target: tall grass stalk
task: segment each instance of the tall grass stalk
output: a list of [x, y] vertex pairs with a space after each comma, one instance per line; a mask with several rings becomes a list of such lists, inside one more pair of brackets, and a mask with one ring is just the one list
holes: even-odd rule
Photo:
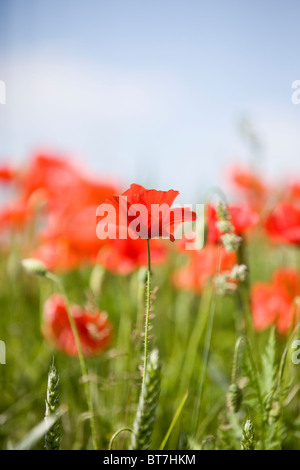
[[68, 297], [62, 282], [57, 276], [52, 273], [48, 272], [46, 276], [48, 278], [55, 282], [59, 289], [65, 300], [68, 317], [70, 323], [74, 338], [77, 349], [78, 355], [84, 386], [88, 407], [91, 427], [92, 437], [93, 446], [94, 450], [98, 450], [97, 437], [96, 425], [92, 399], [91, 388], [91, 384], [88, 378], [88, 370], [85, 359], [82, 349], [81, 343], [76, 323], [71, 313]]
[[200, 344], [207, 324], [208, 318], [208, 314], [205, 315], [203, 311], [209, 312], [209, 308], [205, 310], [206, 302], [206, 292], [204, 292], [201, 297], [199, 304], [196, 321], [193, 325], [191, 335], [189, 339], [186, 352], [184, 357], [182, 366], [179, 370], [181, 382], [180, 387], [180, 395], [182, 395], [184, 389], [188, 389], [189, 388], [193, 373]]
[[[213, 289], [211, 301], [209, 312], [208, 323], [205, 338], [203, 352], [202, 357], [201, 372], [199, 381], [197, 397], [195, 406], [194, 421], [194, 427], [193, 425], [194, 432], [194, 436], [196, 435], [199, 423], [201, 405], [202, 401], [202, 396], [204, 383], [208, 362], [210, 350], [211, 341], [214, 319], [216, 307], [216, 303], [217, 297], [216, 290], [214, 287]], [[216, 274], [220, 273], [221, 255], [221, 247], [219, 247]]]
[[188, 392], [186, 392], [179, 404], [176, 410], [173, 418], [165, 436], [159, 448], [159, 450], [163, 450], [164, 449], [166, 444], [175, 425], [181, 413], [185, 403], [188, 396]]
[[150, 448], [152, 432], [155, 420], [155, 414], [160, 392], [161, 372], [158, 350], [153, 350], [150, 355], [147, 364], [146, 373], [144, 374], [145, 378], [141, 392], [138, 406], [133, 426], [133, 430], [131, 442], [131, 450], [146, 450]]
[[[60, 399], [59, 394], [59, 377], [57, 373], [56, 369], [53, 363], [50, 367], [48, 375], [47, 390], [46, 405], [45, 418], [57, 413], [58, 411]], [[51, 428], [46, 432], [45, 437], [45, 450], [59, 450], [60, 445], [61, 431], [61, 421], [59, 417]]]
[[200, 377], [199, 382], [196, 402], [195, 406], [194, 423], [194, 436], [196, 435], [198, 427], [200, 415], [200, 411], [202, 402], [202, 397], [205, 377], [209, 358], [210, 349], [214, 318], [216, 306], [216, 292], [214, 291], [212, 297], [207, 328], [206, 332], [204, 345], [202, 357], [202, 365]]

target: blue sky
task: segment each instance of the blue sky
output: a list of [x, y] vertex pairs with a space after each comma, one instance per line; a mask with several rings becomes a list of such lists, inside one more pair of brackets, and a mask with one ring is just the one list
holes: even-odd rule
[[246, 116], [261, 139], [264, 148], [255, 161], [266, 177], [277, 178], [300, 171], [300, 106], [291, 103], [292, 82], [300, 78], [298, 51], [300, 4], [297, 0], [281, 1], [215, 1], [187, 0], [183, 1], [75, 0], [0, 0], [0, 79], [5, 80], [7, 88], [7, 105], [0, 105], [0, 160], [24, 161], [36, 148], [47, 148], [72, 155], [87, 162], [92, 169], [100, 174], [118, 176], [125, 185], [135, 182], [162, 189], [174, 188], [180, 191], [185, 202], [200, 196], [210, 187], [223, 184], [224, 171], [231, 161], [247, 162], [254, 159], [239, 132], [239, 122]]

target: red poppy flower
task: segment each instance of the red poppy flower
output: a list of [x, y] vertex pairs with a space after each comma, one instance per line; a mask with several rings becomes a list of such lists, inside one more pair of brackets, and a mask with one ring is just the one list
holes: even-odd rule
[[[103, 247], [100, 251], [97, 258], [97, 262], [103, 265], [108, 270], [116, 274], [128, 274], [134, 270], [142, 266], [147, 266], [148, 259], [146, 243], [141, 239], [133, 240], [130, 238], [125, 239], [118, 239], [114, 240], [109, 244]], [[157, 264], [161, 263], [166, 259], [167, 251], [166, 247], [162, 244], [161, 240], [153, 239], [151, 246], [151, 264]]]
[[115, 196], [108, 199], [98, 207], [96, 216], [97, 224], [97, 234], [100, 239], [107, 234], [111, 238], [126, 238], [129, 236], [135, 239], [140, 238], [145, 239], [161, 237], [168, 238], [174, 242], [174, 231], [179, 224], [186, 221], [194, 221], [197, 215], [188, 208], [171, 208], [175, 198], [179, 195], [178, 191], [171, 190], [167, 191], [159, 191], [152, 189], [148, 190], [141, 186], [136, 184], [132, 184], [129, 189], [120, 196]]
[[252, 310], [254, 326], [258, 331], [262, 330], [276, 323], [279, 332], [283, 334], [287, 333], [293, 321], [297, 322], [295, 317], [293, 320], [294, 307], [293, 302], [296, 297], [300, 295], [300, 272], [289, 268], [283, 268], [276, 271], [273, 275], [270, 283], [262, 282], [256, 282], [253, 287], [251, 295], [252, 303]]
[[55, 239], [55, 240], [47, 242], [42, 243], [39, 247], [32, 251], [29, 256], [38, 260], [42, 262], [48, 270], [53, 271], [68, 271], [72, 270], [89, 261], [85, 256], [85, 258], [75, 250], [70, 247], [64, 240]]
[[49, 221], [48, 226], [41, 234], [41, 239], [43, 243], [54, 243], [63, 244], [78, 254], [78, 259], [89, 259], [90, 261], [95, 260], [101, 247], [105, 244], [107, 244], [107, 241], [99, 239], [96, 234], [94, 218], [97, 206], [86, 206], [81, 209], [75, 214], [71, 214], [67, 217], [57, 213], [49, 216], [48, 221]]
[[296, 182], [292, 184], [291, 184], [288, 189], [288, 194], [291, 200], [294, 201], [300, 201], [300, 182]]
[[102, 181], [90, 174], [80, 165], [76, 163], [69, 158], [61, 156], [56, 156], [49, 153], [40, 153], [33, 158], [27, 168], [23, 171], [20, 183], [20, 189], [24, 199], [29, 197], [38, 190], [42, 190], [50, 211], [57, 211], [61, 214], [67, 215], [76, 213], [79, 209], [89, 205], [97, 204], [107, 198], [115, 194], [119, 187], [114, 183]]
[[40, 198], [45, 202], [42, 213], [43, 217], [41, 226], [45, 227], [39, 235], [41, 245], [35, 255], [39, 259], [43, 261], [49, 269], [71, 269], [83, 263], [95, 261], [99, 250], [106, 242], [98, 239], [95, 228], [95, 214], [98, 203], [115, 194], [118, 189], [116, 184], [109, 182], [104, 182], [96, 178], [70, 159], [45, 153], [41, 153], [36, 155], [22, 173], [19, 186], [19, 191], [25, 201], [32, 201]]
[[[216, 245], [208, 244], [202, 250], [190, 252], [188, 264], [178, 269], [175, 273], [173, 279], [174, 284], [177, 288], [191, 291], [197, 293], [201, 293], [205, 287], [208, 280], [217, 273], [219, 254], [219, 249]], [[236, 252], [228, 252], [223, 248], [221, 248], [220, 271], [221, 273], [232, 269], [237, 262]]]
[[[58, 294], [54, 294], [45, 302], [43, 314], [44, 322], [42, 328], [42, 332], [46, 340], [58, 349], [71, 356], [77, 356], [77, 348], [67, 313], [65, 302], [62, 296]], [[76, 305], [71, 305], [71, 313], [75, 321], [78, 331], [81, 343], [83, 354], [86, 356], [93, 356], [104, 350], [108, 345], [111, 339], [112, 329], [106, 313], [97, 310], [94, 314], [88, 312]]]
[[[234, 230], [237, 235], [242, 235], [258, 223], [259, 217], [257, 213], [247, 205], [243, 204], [244, 205], [231, 205], [228, 209], [230, 213], [231, 217], [231, 222], [233, 226]], [[211, 205], [207, 205], [207, 209], [206, 213], [208, 232], [207, 239], [209, 243], [218, 243], [221, 234], [216, 224], [217, 222], [217, 213], [215, 208]]]
[[15, 180], [18, 174], [18, 173], [15, 169], [8, 165], [3, 165], [5, 166], [0, 167], [0, 181], [4, 183], [9, 183]]
[[249, 191], [262, 194], [266, 191], [266, 187], [261, 178], [256, 174], [252, 171], [237, 165], [235, 165], [230, 168], [228, 173], [233, 184], [237, 187]]
[[267, 218], [265, 225], [267, 232], [274, 241], [287, 243], [300, 244], [300, 208], [295, 204], [288, 202], [280, 202], [270, 214]]
[[260, 177], [252, 171], [249, 170], [238, 165], [233, 165], [227, 173], [228, 177], [231, 184], [244, 195], [247, 202], [250, 206], [258, 210], [263, 206], [266, 201], [267, 193], [267, 187]]
[[0, 230], [15, 229], [19, 230], [32, 218], [33, 212], [31, 205], [22, 200], [17, 200], [4, 206], [0, 211]]

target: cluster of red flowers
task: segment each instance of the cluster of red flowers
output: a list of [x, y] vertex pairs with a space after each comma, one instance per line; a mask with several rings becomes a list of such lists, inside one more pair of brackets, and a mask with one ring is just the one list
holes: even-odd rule
[[268, 237], [275, 242], [300, 245], [300, 183], [296, 182], [286, 186], [282, 189], [270, 188], [255, 174], [237, 167], [231, 170], [230, 177], [233, 184], [239, 191], [239, 195], [245, 199], [246, 204], [260, 213], [261, 217], [261, 225]]
[[[196, 293], [202, 293], [208, 281], [217, 273], [218, 267], [219, 250], [218, 246], [211, 243], [209, 243], [202, 250], [190, 252], [189, 256], [188, 263], [177, 270], [174, 274], [173, 280], [176, 287], [183, 289], [189, 290]], [[231, 270], [237, 262], [236, 253], [229, 253], [223, 248], [221, 248], [220, 260], [220, 264], [219, 268], [220, 272], [226, 272]]]
[[[0, 169], [0, 181], [6, 184], [10, 183], [15, 186], [16, 194], [14, 201], [7, 204], [0, 210], [0, 230], [2, 234], [7, 231], [22, 232], [25, 228], [34, 223], [37, 230], [37, 239], [30, 254], [25, 251], [24, 256], [31, 256], [40, 260], [51, 270], [69, 270], [80, 266], [85, 263], [94, 264], [100, 262], [109, 270], [119, 274], [126, 274], [140, 266], [147, 263], [147, 247], [143, 242], [134, 243], [129, 239], [121, 241], [108, 239], [102, 240], [97, 237], [95, 220], [97, 207], [105, 201], [114, 201], [115, 195], [121, 192], [118, 184], [97, 179], [71, 160], [49, 154], [39, 153], [33, 157], [25, 168], [17, 170], [5, 166]], [[167, 253], [165, 246], [156, 240], [153, 250], [152, 260], [154, 264], [164, 261]], [[169, 201], [178, 194], [168, 192]]]
[[256, 282], [252, 290], [252, 306], [254, 326], [258, 330], [262, 330], [271, 325], [276, 324], [279, 332], [285, 335], [292, 326], [296, 324], [298, 317], [298, 309], [297, 298], [300, 294], [300, 272], [290, 268], [277, 269], [273, 274], [272, 279], [270, 283], [264, 282]]
[[[23, 233], [31, 224], [35, 227], [36, 243], [31, 243], [30, 252], [25, 245], [23, 255], [40, 260], [48, 270], [70, 270], [87, 263], [91, 264], [100, 263], [107, 269], [117, 274], [127, 274], [148, 263], [147, 243], [142, 238], [152, 238], [153, 234], [174, 241], [174, 231], [178, 225], [185, 220], [195, 220], [195, 214], [187, 209], [171, 208], [174, 200], [179, 193], [173, 190], [167, 191], [148, 190], [138, 185], [133, 185], [119, 196], [121, 186], [96, 179], [72, 160], [43, 153], [39, 153], [33, 157], [25, 168], [18, 170], [5, 166], [0, 169], [0, 180], [4, 184], [14, 185], [16, 194], [14, 202], [4, 206], [0, 213], [0, 228], [2, 233], [9, 232]], [[44, 336], [59, 349], [70, 355], [75, 355], [77, 350], [63, 297], [56, 295], [46, 302], [44, 310], [44, 323], [42, 329]], [[81, 341], [84, 354], [90, 355], [105, 348], [111, 335], [111, 328], [106, 315], [100, 312], [91, 314], [77, 306], [72, 306], [71, 313], [74, 317]], [[109, 204], [117, 210], [117, 218], [114, 222], [117, 233], [122, 225], [119, 221], [125, 219], [125, 229], [127, 236], [122, 239], [118, 237], [101, 239], [96, 233], [96, 212], [97, 223], [101, 225], [101, 207]], [[164, 262], [167, 255], [167, 249], [160, 239], [154, 239], [151, 245], [151, 264]], [[123, 216], [142, 206], [146, 209], [143, 218], [139, 220], [139, 231], [132, 228], [133, 217], [125, 218]], [[154, 217], [151, 211], [152, 205], [166, 205], [169, 210]]]
[[32, 255], [44, 262], [49, 269], [68, 269], [78, 266], [85, 261], [95, 259], [101, 246], [101, 241], [96, 237], [94, 224], [96, 207], [98, 203], [118, 191], [118, 187], [114, 184], [97, 180], [69, 159], [61, 158], [47, 154], [41, 153], [34, 156], [26, 167], [18, 171], [3, 169], [2, 173], [9, 174], [11, 183], [15, 185], [16, 191], [16, 197], [13, 203], [3, 208], [0, 214], [1, 230], [24, 230], [26, 225], [34, 222], [38, 229], [38, 249]]
[[[222, 234], [217, 224], [218, 221], [216, 208], [212, 204], [208, 204], [206, 208], [206, 224], [207, 230], [206, 243], [203, 249], [199, 251], [190, 251], [189, 256], [188, 264], [177, 270], [174, 275], [174, 283], [177, 287], [189, 290], [197, 293], [201, 293], [205, 287], [208, 280], [214, 277], [214, 275], [231, 271], [238, 261], [236, 252], [228, 252], [224, 247], [219, 248]], [[258, 213], [252, 209], [248, 204], [228, 206], [233, 232], [240, 236], [244, 236], [256, 226], [259, 220]], [[178, 250], [183, 251], [183, 244], [181, 240], [178, 244]], [[219, 249], [220, 251], [220, 259], [219, 258]]]
[[[228, 206], [233, 232], [246, 239], [256, 229], [269, 238], [271, 242], [300, 245], [300, 184], [295, 183], [280, 191], [272, 190], [254, 173], [239, 167], [233, 167], [230, 172], [230, 181], [233, 187], [237, 190], [242, 203]], [[297, 309], [297, 299], [300, 294], [300, 271], [285, 267], [278, 270], [274, 273], [270, 283], [260, 282], [254, 283], [251, 290], [251, 297], [254, 328], [259, 331], [275, 324], [280, 333], [285, 334], [299, 319]], [[206, 225], [207, 229], [206, 244], [202, 250], [187, 253], [188, 259], [187, 264], [177, 270], [174, 275], [174, 283], [176, 287], [189, 290], [197, 293], [201, 293], [209, 280], [213, 278], [217, 272], [222, 274], [230, 271], [238, 263], [236, 252], [228, 252], [221, 247], [221, 256], [219, 261], [217, 244], [220, 244], [221, 233], [219, 228], [216, 208], [211, 203], [206, 206]], [[182, 252], [182, 243], [178, 242], [178, 249]]]
[[[231, 180], [242, 196], [260, 212], [260, 225], [265, 235], [274, 243], [281, 243], [298, 246], [300, 245], [300, 186], [299, 182], [288, 185], [280, 190], [270, 189], [256, 174], [236, 168], [231, 173]], [[275, 271], [270, 282], [255, 282], [251, 290], [252, 310], [254, 326], [257, 330], [261, 330], [271, 325], [276, 325], [279, 332], [285, 335], [299, 320], [299, 315], [297, 307], [300, 293], [300, 271], [288, 267], [284, 267]]]
[[[7, 231], [21, 233], [29, 226], [34, 224], [37, 239], [24, 255], [38, 258], [51, 270], [70, 270], [87, 263], [100, 264], [115, 274], [128, 274], [139, 267], [147, 264], [147, 245], [144, 239], [155, 238], [151, 243], [151, 263], [162, 263], [168, 257], [169, 249], [160, 238], [175, 240], [174, 233], [179, 224], [186, 221], [193, 222], [197, 214], [187, 209], [171, 207], [179, 191], [157, 191], [133, 183], [124, 193], [118, 184], [97, 179], [71, 160], [45, 153], [39, 153], [33, 157], [25, 168], [19, 170], [6, 166], [0, 168], [0, 181], [4, 185], [14, 185], [16, 195], [14, 201], [4, 205], [0, 212], [0, 231], [3, 235]], [[228, 208], [229, 220], [227, 232], [246, 239], [257, 229], [275, 243], [300, 244], [300, 183], [294, 183], [281, 192], [271, 191], [267, 184], [254, 173], [235, 166], [230, 173], [231, 183], [239, 194], [239, 204], [230, 204]], [[206, 208], [206, 239], [204, 249], [186, 252], [183, 248], [185, 240], [177, 241], [174, 245], [179, 252], [185, 251], [188, 263], [174, 272], [173, 281], [176, 288], [189, 290], [198, 294], [202, 292], [208, 281], [217, 274], [230, 272], [238, 263], [236, 252], [229, 252], [221, 245], [223, 234], [215, 206], [209, 203]], [[295, 299], [299, 294], [300, 273], [286, 268], [274, 273], [271, 284], [258, 282], [252, 287], [252, 304], [254, 327], [259, 330], [275, 323], [281, 333], [286, 333], [294, 320], [293, 316]], [[111, 328], [105, 315], [99, 312], [93, 316], [78, 307], [73, 306], [72, 310], [82, 341], [84, 353], [88, 355], [108, 345]], [[77, 354], [62, 298], [55, 296], [46, 303], [44, 333], [47, 338], [69, 354]], [[167, 207], [167, 211], [153, 214], [151, 209], [154, 205]], [[114, 231], [116, 237], [103, 237], [98, 234], [105, 232], [105, 227]], [[113, 216], [106, 213], [108, 204], [114, 209]], [[8, 239], [2, 236], [2, 242]], [[136, 217], [139, 212], [138, 223]]]

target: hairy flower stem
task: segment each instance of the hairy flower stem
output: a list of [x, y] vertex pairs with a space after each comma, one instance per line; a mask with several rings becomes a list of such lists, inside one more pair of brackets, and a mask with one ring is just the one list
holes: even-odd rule
[[64, 287], [62, 283], [58, 277], [52, 273], [48, 272], [46, 276], [48, 278], [55, 282], [59, 289], [65, 300], [67, 313], [75, 341], [84, 384], [84, 387], [89, 411], [91, 428], [93, 445], [94, 450], [98, 450], [97, 439], [96, 425], [94, 412], [91, 394], [91, 385], [88, 379], [88, 369], [86, 363], [85, 358], [83, 354], [81, 343], [76, 323], [71, 313], [70, 307], [67, 295]]
[[151, 305], [151, 264], [150, 245], [150, 241], [148, 238], [147, 241], [148, 265], [147, 274], [147, 280], [146, 303], [146, 314], [145, 318], [144, 339], [144, 361], [143, 370], [142, 389], [142, 393], [144, 392], [146, 375], [147, 366], [148, 358], [148, 347], [149, 325], [149, 321]]

